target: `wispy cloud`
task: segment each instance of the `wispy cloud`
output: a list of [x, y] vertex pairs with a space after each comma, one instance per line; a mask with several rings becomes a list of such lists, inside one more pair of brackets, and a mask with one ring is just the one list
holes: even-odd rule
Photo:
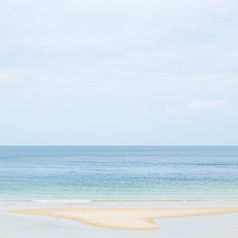
[[238, 111], [231, 111], [230, 113], [229, 111], [229, 116], [238, 116]]
[[[229, 142], [236, 143], [238, 130], [236, 119], [238, 82], [237, 63], [238, 57], [237, 42], [238, 0], [201, 0], [197, 1], [185, 0], [129, 0], [70, 0], [66, 1], [50, 0], [33, 1], [25, 0], [2, 1], [0, 12], [0, 93], [1, 131], [0, 144], [63, 144], [112, 144], [191, 144], [218, 143], [225, 144]], [[177, 123], [171, 123], [165, 115], [165, 107], [169, 115], [184, 115], [204, 113], [205, 119], [196, 124], [198, 117], [176, 117]], [[206, 135], [202, 132], [208, 121], [213, 123]], [[180, 128], [185, 128], [190, 135], [180, 133]], [[208, 110], [224, 113], [218, 116]], [[214, 136], [225, 131], [227, 136]], [[209, 95], [208, 99], [203, 95]]]
[[182, 106], [172, 107], [166, 108], [166, 112], [171, 115], [184, 114], [190, 114], [197, 113], [203, 111], [211, 110], [225, 107], [227, 103], [227, 100], [223, 100], [207, 101], [197, 100]]

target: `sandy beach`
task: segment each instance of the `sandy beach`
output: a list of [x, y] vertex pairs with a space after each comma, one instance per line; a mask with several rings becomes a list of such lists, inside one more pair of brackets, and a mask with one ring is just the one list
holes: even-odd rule
[[44, 208], [26, 209], [12, 210], [7, 212], [9, 213], [31, 215], [43, 216], [67, 219], [76, 221], [85, 224], [97, 227], [120, 229], [135, 230], [153, 230], [161, 228], [155, 223], [155, 219], [166, 218], [186, 217], [197, 216], [207, 216], [212, 215], [231, 214], [238, 213], [238, 207], [209, 207], [199, 208], [195, 208]]

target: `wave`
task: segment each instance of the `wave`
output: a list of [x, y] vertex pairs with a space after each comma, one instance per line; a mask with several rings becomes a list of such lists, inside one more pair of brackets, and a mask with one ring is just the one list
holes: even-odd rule
[[182, 203], [206, 203], [213, 202], [220, 203], [218, 202], [225, 203], [223, 202], [230, 203], [237, 203], [238, 199], [224, 199], [221, 198], [217, 199], [123, 199], [106, 199], [82, 200], [74, 200], [66, 199], [68, 200], [44, 199], [20, 200], [0, 200], [0, 204], [3, 205], [15, 205], [19, 204], [26, 205], [33, 205], [31, 206], [38, 205], [72, 205], [85, 204], [83, 205], [92, 204], [96, 204], [121, 203], [130, 203], [128, 204], [135, 203], [145, 204], [152, 203], [171, 203], [175, 204]]

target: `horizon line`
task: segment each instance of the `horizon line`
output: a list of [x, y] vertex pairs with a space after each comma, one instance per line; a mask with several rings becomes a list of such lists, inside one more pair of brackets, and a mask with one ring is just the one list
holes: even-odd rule
[[29, 145], [25, 144], [27, 145], [0, 145], [0, 147], [186, 147], [184, 146], [189, 147], [226, 147], [228, 146], [233, 147], [237, 147], [238, 145], [198, 145], [200, 144], [194, 145], [52, 145], [39, 145], [41, 144], [35, 145]]

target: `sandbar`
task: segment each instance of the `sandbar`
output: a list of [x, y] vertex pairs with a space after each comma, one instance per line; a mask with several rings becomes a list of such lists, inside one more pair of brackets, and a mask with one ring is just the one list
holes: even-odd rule
[[44, 216], [67, 219], [79, 222], [85, 224], [98, 227], [105, 228], [121, 229], [136, 230], [153, 230], [161, 228], [155, 223], [155, 219], [170, 218], [182, 217], [215, 215], [228, 214], [238, 213], [238, 207], [206, 207], [200, 208], [196, 207], [194, 208], [44, 208], [24, 209], [12, 210], [7, 212], [9, 213]]

